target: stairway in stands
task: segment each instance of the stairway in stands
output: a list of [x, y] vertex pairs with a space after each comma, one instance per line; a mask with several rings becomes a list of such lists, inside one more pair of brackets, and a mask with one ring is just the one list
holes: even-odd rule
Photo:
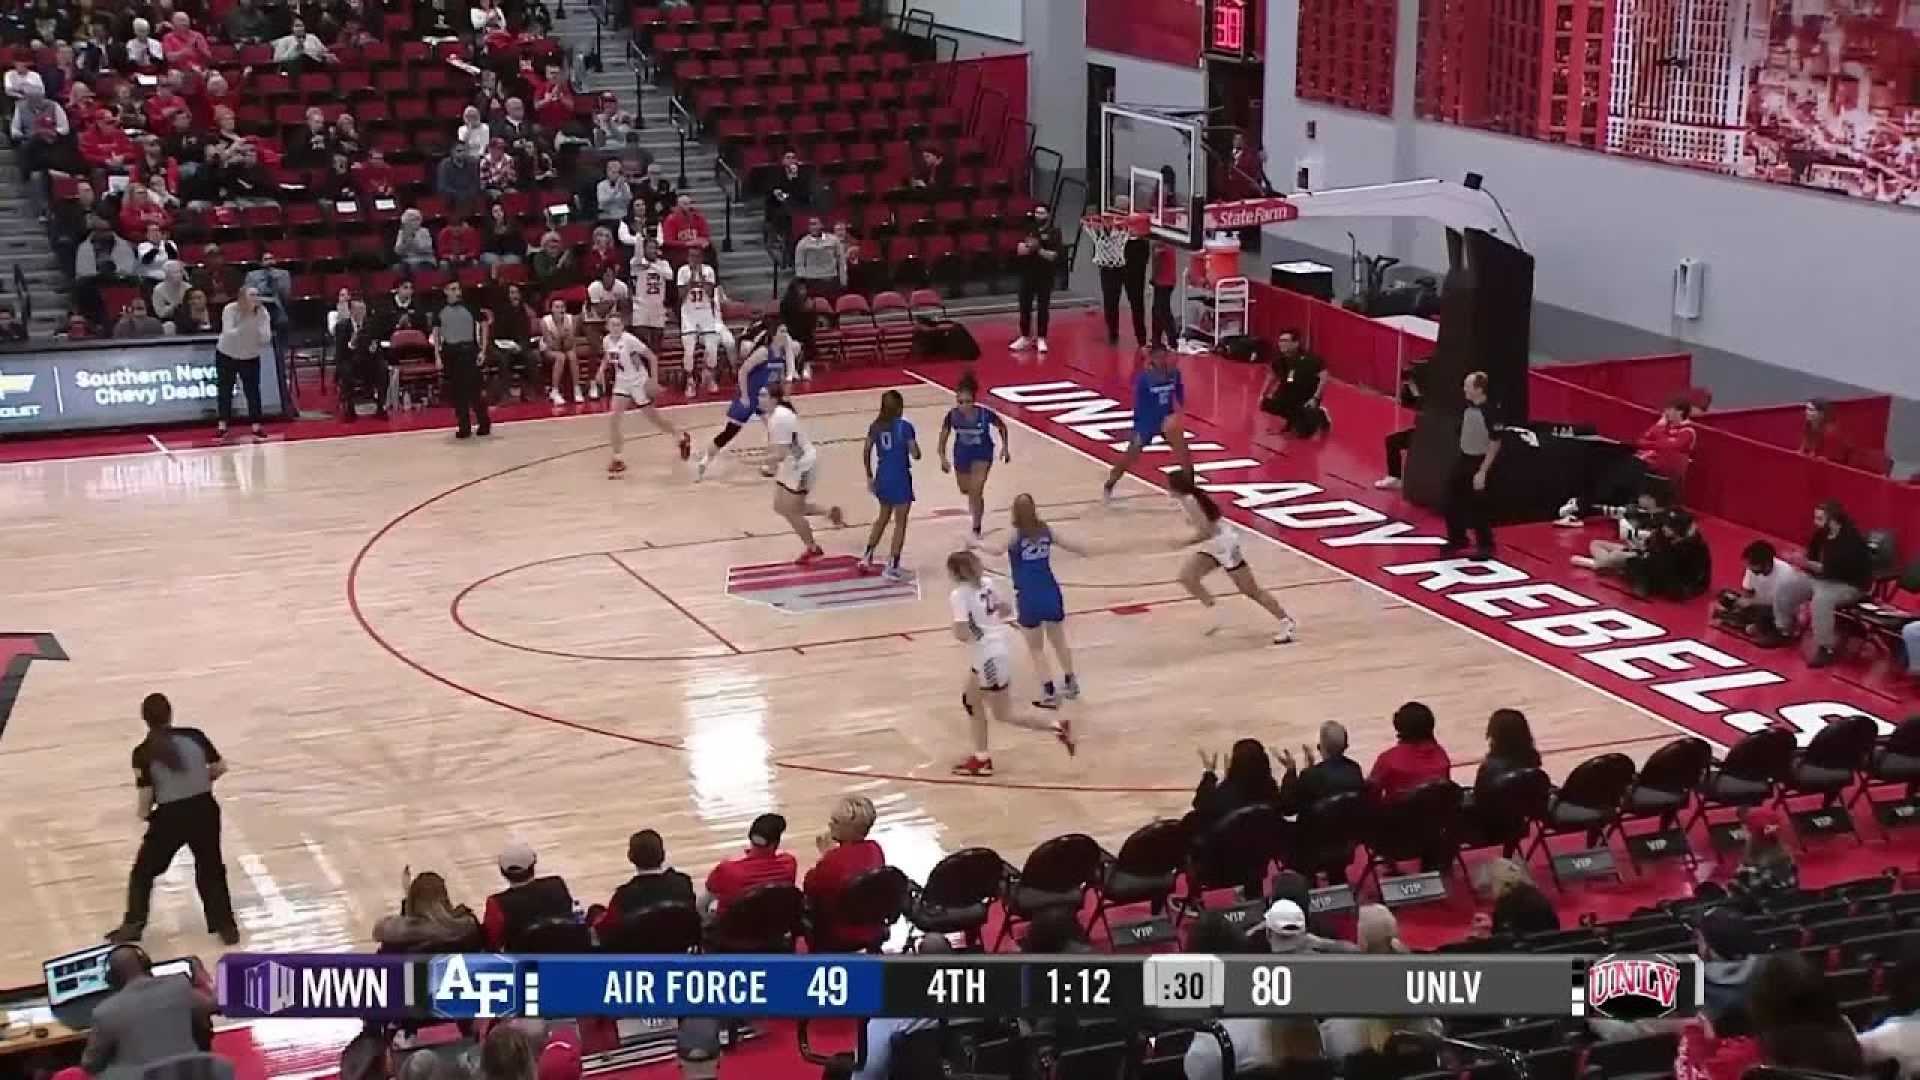
[[18, 161], [11, 149], [0, 147], [0, 298], [21, 310], [14, 271], [16, 266], [25, 277], [31, 311], [29, 330], [33, 339], [44, 340], [63, 326], [70, 301], [67, 282], [54, 252], [45, 224], [36, 217], [24, 182], [20, 178]]
[[[762, 241], [763, 216], [761, 202], [755, 198], [733, 207], [733, 251], [724, 250], [727, 227], [726, 194], [716, 177], [717, 145], [690, 135], [685, 141], [685, 185], [681, 184], [681, 138], [668, 111], [669, 95], [649, 87], [637, 109], [635, 71], [625, 52], [625, 30], [610, 26], [601, 32], [603, 71], [580, 74], [581, 91], [596, 96], [610, 90], [618, 95], [623, 111], [640, 116], [646, 125], [639, 134], [638, 151], [660, 163], [663, 172], [681, 190], [690, 193], [712, 227], [720, 280], [734, 299], [765, 304], [775, 296], [772, 264]], [[585, 3], [575, 0], [567, 5], [568, 18], [554, 22], [554, 35], [580, 58], [594, 51], [596, 18]], [[640, 155], [628, 154], [629, 171], [635, 171]]]

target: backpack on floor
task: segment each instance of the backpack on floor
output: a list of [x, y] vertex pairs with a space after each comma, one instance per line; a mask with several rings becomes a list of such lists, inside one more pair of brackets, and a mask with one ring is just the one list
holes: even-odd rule
[[950, 359], [970, 362], [979, 359], [980, 350], [970, 331], [963, 325], [951, 320], [921, 319], [914, 333], [914, 354], [932, 359]]

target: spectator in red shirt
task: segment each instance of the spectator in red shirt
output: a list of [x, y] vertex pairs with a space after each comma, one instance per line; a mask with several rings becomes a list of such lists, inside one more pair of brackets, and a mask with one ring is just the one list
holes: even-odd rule
[[704, 216], [695, 206], [691, 195], [682, 193], [678, 198], [675, 208], [668, 213], [663, 224], [663, 248], [671, 262], [677, 266], [684, 261], [686, 253], [690, 248], [711, 248], [711, 228]]
[[146, 102], [144, 111], [148, 130], [158, 132], [173, 130], [172, 113], [185, 112], [191, 115], [191, 108], [182, 93], [185, 83], [184, 75], [177, 70], [171, 72]]
[[1699, 435], [1690, 418], [1693, 406], [1687, 399], [1674, 399], [1667, 404], [1662, 414], [1635, 443], [1636, 453], [1633, 459], [1619, 461], [1603, 473], [1595, 483], [1592, 502], [1577, 495], [1562, 505], [1557, 525], [1578, 527], [1584, 518], [1613, 507], [1630, 507], [1647, 495], [1668, 503], [1676, 502]]
[[885, 934], [884, 924], [865, 925], [842, 922], [833, 915], [834, 906], [844, 888], [859, 875], [886, 865], [880, 844], [867, 838], [877, 816], [873, 803], [864, 796], [848, 796], [842, 799], [829, 819], [827, 832], [816, 838], [821, 857], [805, 876], [804, 891], [816, 921], [808, 940], [812, 951], [853, 950]]
[[1178, 271], [1177, 258], [1173, 245], [1164, 241], [1154, 241], [1152, 245], [1150, 282], [1153, 290], [1149, 347], [1173, 349], [1178, 345], [1179, 327], [1173, 312], [1172, 301], [1178, 286]]
[[740, 855], [716, 864], [706, 880], [702, 908], [714, 917], [720, 915], [730, 903], [751, 887], [769, 884], [795, 885], [798, 875], [796, 858], [778, 848], [787, 824], [785, 818], [776, 814], [762, 814], [753, 821], [748, 833], [749, 847]]
[[1683, 478], [1697, 442], [1697, 430], [1691, 421], [1692, 403], [1683, 399], [1675, 399], [1666, 406], [1662, 414], [1637, 441], [1638, 459], [1654, 472], [1675, 483]]
[[1808, 401], [1805, 407], [1803, 426], [1799, 448], [1800, 453], [1816, 457], [1839, 460], [1846, 456], [1846, 449], [1831, 423], [1831, 408], [1828, 400], [1815, 398]]
[[132, 140], [118, 124], [117, 119], [111, 112], [103, 111], [96, 114], [94, 122], [79, 135], [79, 146], [82, 157], [93, 167], [111, 170], [124, 170], [137, 158], [137, 149]]
[[172, 17], [172, 27], [162, 39], [163, 52], [169, 62], [178, 67], [196, 70], [204, 68], [213, 62], [210, 43], [204, 34], [192, 28], [189, 14], [177, 11]]
[[628, 268], [628, 257], [615, 244], [612, 230], [605, 225], [596, 226], [591, 236], [590, 245], [582, 260], [583, 273], [589, 280], [599, 280], [604, 270], [612, 269], [617, 277], [623, 277]]
[[392, 169], [386, 162], [382, 151], [375, 149], [370, 151], [368, 160], [353, 167], [358, 177], [361, 191], [368, 200], [394, 198], [394, 182]]
[[518, 932], [537, 922], [574, 917], [573, 899], [563, 879], [556, 875], [536, 876], [537, 855], [529, 845], [517, 841], [507, 844], [497, 859], [501, 874], [508, 882], [508, 888], [488, 897], [481, 922], [488, 947], [498, 950], [506, 949]]
[[441, 259], [450, 266], [455, 268], [477, 262], [481, 251], [481, 235], [472, 222], [465, 218], [455, 216], [443, 229], [438, 238], [437, 250]]
[[1435, 718], [1430, 708], [1419, 702], [1408, 702], [1395, 711], [1393, 725], [1398, 741], [1376, 757], [1368, 777], [1368, 786], [1377, 799], [1384, 803], [1425, 782], [1450, 777], [1451, 763], [1447, 752], [1434, 738]]
[[547, 63], [541, 76], [526, 72], [528, 81], [533, 91], [533, 111], [536, 122], [549, 133], [562, 131], [571, 123], [574, 113], [574, 94], [558, 63]]
[[172, 228], [172, 216], [160, 201], [147, 188], [144, 183], [136, 180], [130, 182], [124, 194], [119, 219], [120, 233], [130, 238], [145, 237], [151, 227], [158, 227], [164, 231]]

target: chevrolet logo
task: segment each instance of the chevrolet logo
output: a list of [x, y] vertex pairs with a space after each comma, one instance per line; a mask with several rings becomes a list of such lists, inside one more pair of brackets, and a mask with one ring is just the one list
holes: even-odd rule
[[0, 401], [4, 401], [9, 394], [26, 394], [31, 392], [36, 377], [35, 373], [17, 374], [0, 373]]

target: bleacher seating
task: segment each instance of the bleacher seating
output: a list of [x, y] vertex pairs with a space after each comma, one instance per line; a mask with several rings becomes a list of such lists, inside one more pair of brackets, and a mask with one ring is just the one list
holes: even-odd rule
[[[1021, 219], [1036, 204], [1028, 193], [1028, 161], [995, 159], [983, 138], [967, 130], [962, 108], [944, 98], [948, 87], [938, 65], [921, 62], [904, 39], [867, 19], [860, 1], [744, 3], [709, 0], [691, 5], [636, 5], [635, 36], [658, 74], [705, 133], [714, 138], [748, 196], [762, 192], [784, 150], [797, 150], [832, 204], [823, 212], [846, 224], [860, 251], [848, 283], [862, 294], [939, 283], [958, 289], [981, 282], [991, 289], [1007, 275]], [[945, 183], [936, 188], [914, 186], [915, 154], [929, 147], [943, 152]], [[804, 218], [796, 215], [787, 234], [770, 242], [789, 246], [805, 228]]]

